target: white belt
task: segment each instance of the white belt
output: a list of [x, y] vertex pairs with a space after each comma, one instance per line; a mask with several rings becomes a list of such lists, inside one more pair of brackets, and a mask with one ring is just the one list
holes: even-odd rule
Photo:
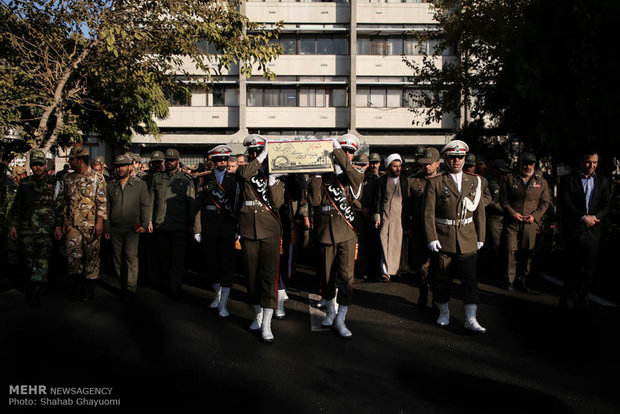
[[435, 218], [435, 222], [439, 224], [450, 225], [460, 226], [468, 224], [473, 222], [473, 219], [474, 218], [470, 217], [462, 220], [459, 219], [455, 220], [439, 218]]
[[245, 206], [260, 206], [263, 204], [259, 201], [249, 200], [251, 201], [244, 201], [243, 204]]
[[207, 205], [203, 208], [205, 208], [205, 210], [215, 211], [219, 210], [217, 206], [213, 205]]

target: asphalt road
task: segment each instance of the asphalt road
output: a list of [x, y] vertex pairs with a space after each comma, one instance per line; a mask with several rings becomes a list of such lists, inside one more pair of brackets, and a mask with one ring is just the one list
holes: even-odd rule
[[[273, 321], [274, 344], [263, 344], [257, 334], [247, 330], [253, 314], [245, 301], [246, 291], [240, 283], [234, 287], [229, 304], [230, 318], [222, 319], [208, 306], [214, 295], [200, 276], [187, 276], [182, 299], [174, 301], [153, 288], [142, 286], [131, 303], [120, 302], [113, 279], [105, 277], [97, 284], [95, 301], [85, 303], [66, 299], [67, 286], [61, 279], [51, 286], [40, 308], [28, 306], [23, 293], [13, 288], [0, 294], [0, 350], [3, 360], [1, 374], [5, 386], [1, 412], [47, 412], [64, 403], [58, 412], [275, 413], [522, 413], [535, 411], [550, 413], [620, 413], [618, 383], [620, 338], [618, 307], [595, 305], [592, 315], [562, 315], [556, 310], [559, 288], [538, 277], [533, 284], [538, 293], [510, 292], [482, 283], [479, 321], [489, 330], [486, 335], [469, 335], [463, 329], [463, 304], [457, 299], [451, 300], [451, 324], [447, 329], [435, 326], [436, 315], [431, 308], [421, 309], [413, 303], [419, 293], [413, 281], [408, 279], [387, 283], [358, 281], [346, 324], [354, 334], [351, 341], [340, 339], [333, 331], [316, 329], [316, 281], [311, 272], [303, 268], [289, 292], [286, 319]], [[69, 387], [75, 392], [106, 392], [110, 394], [58, 396]], [[23, 394], [23, 386], [43, 385], [46, 391]], [[115, 405], [93, 407], [94, 403]]]

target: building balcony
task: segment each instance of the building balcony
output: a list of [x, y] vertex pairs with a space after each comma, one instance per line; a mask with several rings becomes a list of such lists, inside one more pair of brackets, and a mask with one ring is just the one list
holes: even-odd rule
[[366, 3], [358, 2], [357, 7], [357, 23], [395, 24], [399, 23], [406, 24], [437, 24], [433, 17], [434, 13], [428, 3]]
[[248, 128], [287, 128], [291, 129], [308, 128], [347, 128], [349, 124], [349, 108], [342, 107], [253, 107], [246, 108], [246, 120]]
[[191, 107], [170, 107], [170, 116], [166, 119], [157, 121], [159, 128], [238, 128], [239, 124], [239, 107]]
[[[373, 55], [359, 55], [356, 57], [357, 69], [356, 76], [398, 76], [400, 77], [412, 75], [412, 70], [403, 62], [403, 58], [414, 64], [422, 66], [423, 60], [423, 56], [419, 55], [411, 56], [407, 56], [393, 55], [389, 56]], [[441, 67], [447, 63], [456, 63], [455, 56], [440, 56], [434, 59], [437, 67]]]
[[281, 21], [289, 23], [336, 24], [344, 24], [349, 22], [350, 14], [349, 3], [310, 3], [288, 2], [284, 3], [272, 2], [246, 2], [245, 14], [251, 21], [263, 23], [275, 23]]
[[[204, 72], [197, 69], [196, 66], [189, 58], [183, 57], [182, 60], [182, 64], [179, 71], [177, 71], [177, 74], [181, 75], [185, 72], [194, 75], [201, 76], [205, 74]], [[217, 74], [223, 76], [231, 76], [238, 75], [239, 71], [238, 64], [233, 64], [229, 70], [222, 69], [221, 73]], [[211, 55], [211, 61], [208, 65], [211, 69], [210, 73], [213, 75], [216, 75], [217, 67], [217, 55]]]
[[[350, 70], [349, 55], [281, 55], [278, 59], [267, 64], [268, 68], [274, 72], [279, 76], [349, 76]], [[261, 75], [263, 71], [259, 71], [257, 67], [254, 67], [252, 74]]]
[[433, 122], [427, 125], [424, 116], [415, 114], [407, 108], [356, 108], [357, 129], [362, 129], [450, 129], [454, 127], [454, 116], [445, 115], [441, 122]]

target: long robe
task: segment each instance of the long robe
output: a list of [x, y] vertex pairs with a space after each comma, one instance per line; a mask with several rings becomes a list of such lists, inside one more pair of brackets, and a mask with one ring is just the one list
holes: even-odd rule
[[400, 176], [395, 184], [393, 178], [388, 177], [386, 184], [386, 194], [387, 198], [383, 206], [383, 212], [381, 218], [380, 236], [383, 254], [381, 266], [381, 272], [384, 274], [395, 275], [399, 272], [403, 237], [402, 208], [403, 196], [399, 180], [403, 178]]

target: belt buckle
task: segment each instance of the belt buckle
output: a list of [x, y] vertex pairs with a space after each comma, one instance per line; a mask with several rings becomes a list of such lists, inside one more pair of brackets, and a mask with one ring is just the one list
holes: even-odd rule
[[462, 222], [461, 219], [456, 219], [455, 221], [455, 225], [458, 227], [461, 227], [462, 226]]

